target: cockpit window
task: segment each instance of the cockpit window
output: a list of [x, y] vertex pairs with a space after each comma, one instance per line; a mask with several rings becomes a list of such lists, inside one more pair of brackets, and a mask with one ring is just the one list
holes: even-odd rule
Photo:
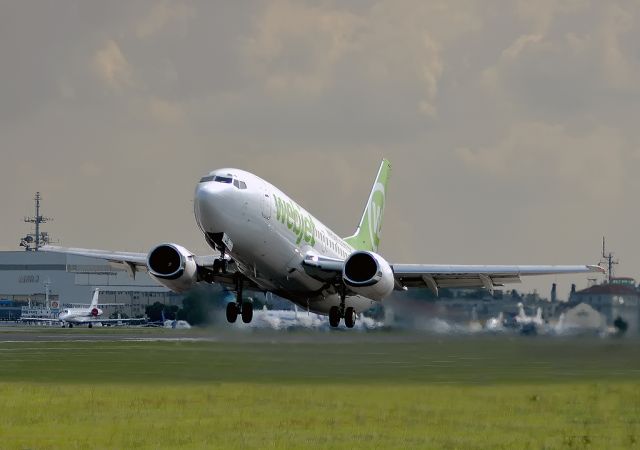
[[247, 187], [245, 182], [235, 179], [233, 182], [234, 186], [239, 189], [246, 189]]
[[200, 183], [210, 182], [213, 181], [228, 184], [234, 184], [237, 188], [242, 189], [246, 189], [246, 184], [243, 182], [235, 179], [229, 176], [222, 176], [211, 175], [200, 178]]

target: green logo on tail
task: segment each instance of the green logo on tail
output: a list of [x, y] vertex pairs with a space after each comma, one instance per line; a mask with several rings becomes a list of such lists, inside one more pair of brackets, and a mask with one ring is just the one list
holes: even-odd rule
[[383, 159], [359, 225], [354, 235], [346, 238], [345, 241], [357, 250], [377, 251], [380, 241], [380, 237], [382, 226], [382, 220], [384, 212], [386, 195], [386, 186], [391, 170], [391, 166], [388, 160]]

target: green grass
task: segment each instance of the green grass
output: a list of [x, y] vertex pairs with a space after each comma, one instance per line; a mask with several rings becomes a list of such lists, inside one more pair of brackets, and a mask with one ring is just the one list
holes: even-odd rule
[[640, 353], [634, 341], [516, 339], [442, 340], [378, 334], [354, 337], [343, 335], [282, 335], [267, 333], [254, 335], [224, 336], [224, 342], [36, 342], [0, 343], [0, 448], [304, 448], [640, 448]]

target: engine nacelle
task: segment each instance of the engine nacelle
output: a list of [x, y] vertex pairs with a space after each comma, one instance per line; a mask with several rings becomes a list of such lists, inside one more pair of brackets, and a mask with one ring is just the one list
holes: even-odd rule
[[356, 251], [349, 256], [345, 262], [342, 276], [345, 283], [353, 292], [373, 300], [381, 301], [386, 297], [390, 295], [394, 288], [395, 281], [392, 269], [385, 259], [376, 253], [365, 251]]
[[159, 245], [149, 252], [147, 259], [147, 266], [149, 270], [149, 274], [160, 283], [175, 292], [183, 292], [189, 290], [197, 281], [197, 265], [193, 254], [183, 247], [172, 243], [168, 243]]

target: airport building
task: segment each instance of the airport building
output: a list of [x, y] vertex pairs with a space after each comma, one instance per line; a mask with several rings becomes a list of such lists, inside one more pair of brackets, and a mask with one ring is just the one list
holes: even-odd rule
[[17, 320], [23, 315], [30, 317], [57, 317], [60, 309], [79, 304], [90, 304], [95, 288], [100, 288], [99, 304], [113, 304], [102, 308], [106, 318], [115, 313], [130, 317], [144, 317], [146, 306], [158, 302], [170, 305], [175, 304], [181, 306], [183, 297], [156, 283], [146, 272], [138, 272], [133, 279], [125, 269], [110, 265], [106, 260], [94, 258], [39, 251], [42, 246], [50, 242], [49, 234], [42, 230], [42, 226], [52, 219], [41, 214], [42, 195], [37, 191], [34, 198], [34, 216], [23, 219], [27, 223], [33, 224], [33, 231], [22, 238], [19, 245], [26, 251], [8, 251], [0, 252], [0, 320]]
[[34, 310], [50, 307], [54, 311], [70, 304], [89, 304], [95, 288], [100, 288], [100, 303], [120, 304], [103, 308], [107, 317], [114, 312], [119, 312], [130, 317], [137, 317], [145, 315], [145, 307], [157, 301], [167, 304], [182, 305], [182, 296], [173, 293], [153, 280], [145, 272], [137, 272], [134, 280], [124, 269], [112, 267], [106, 260], [38, 251], [0, 251], [0, 320], [16, 320], [19, 316], [22, 307], [30, 307]]
[[613, 323], [619, 317], [628, 324], [628, 330], [629, 334], [637, 335], [640, 331], [640, 292], [633, 278], [625, 277], [612, 277], [608, 283], [594, 285], [582, 290], [571, 293], [570, 302], [573, 304], [584, 303], [588, 305], [605, 316], [609, 324]]

